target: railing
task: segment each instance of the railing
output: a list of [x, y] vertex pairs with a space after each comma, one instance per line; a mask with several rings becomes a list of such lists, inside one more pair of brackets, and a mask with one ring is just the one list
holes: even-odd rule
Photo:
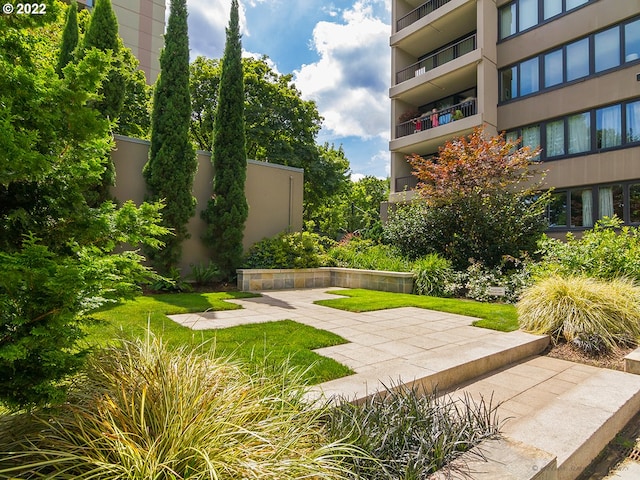
[[428, 112], [419, 117], [397, 125], [396, 130], [396, 138], [400, 138], [414, 133], [418, 133], [422, 131], [437, 127], [468, 116], [475, 115], [477, 111], [476, 107], [477, 101], [473, 98], [447, 108], [432, 112]]
[[396, 30], [399, 31], [415, 22], [437, 9], [448, 3], [451, 0], [429, 0], [420, 6], [410, 12], [406, 15], [397, 20], [397, 25]]
[[413, 175], [408, 176], [400, 177], [395, 179], [395, 192], [409, 191], [415, 189], [418, 183], [417, 177]]
[[420, 61], [409, 66], [400, 71], [396, 75], [396, 83], [398, 84], [416, 76], [423, 74], [439, 66], [449, 62], [459, 57], [476, 49], [476, 34], [473, 34], [453, 44], [437, 51]]

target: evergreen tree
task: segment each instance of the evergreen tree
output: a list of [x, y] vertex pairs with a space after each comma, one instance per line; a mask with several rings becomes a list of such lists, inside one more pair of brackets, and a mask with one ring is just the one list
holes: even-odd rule
[[237, 0], [232, 0], [229, 26], [226, 31], [226, 41], [220, 81], [218, 103], [214, 119], [214, 136], [212, 150], [212, 159], [215, 173], [213, 195], [202, 215], [208, 225], [204, 238], [205, 242], [213, 248], [213, 259], [223, 274], [230, 278], [235, 275], [235, 270], [242, 262], [243, 248], [242, 241], [248, 210], [245, 194], [246, 167], [247, 163], [244, 118], [244, 87]]
[[152, 116], [150, 159], [144, 169], [144, 175], [153, 199], [164, 199], [166, 206], [163, 212], [163, 224], [172, 229], [175, 235], [165, 237], [166, 247], [152, 256], [157, 269], [167, 273], [180, 259], [182, 241], [188, 237], [186, 225], [195, 212], [195, 200], [192, 194], [193, 181], [197, 165], [195, 151], [189, 139], [189, 130], [191, 111], [189, 87], [189, 53], [186, 0], [171, 0], [170, 14], [165, 39], [165, 47], [161, 54], [160, 60], [161, 72], [155, 87]]
[[78, 44], [78, 39], [79, 35], [78, 31], [77, 10], [77, 2], [74, 0], [68, 8], [67, 11], [66, 20], [62, 36], [62, 41], [57, 64], [56, 71], [60, 77], [62, 74], [62, 69], [69, 63], [73, 61], [74, 52]]

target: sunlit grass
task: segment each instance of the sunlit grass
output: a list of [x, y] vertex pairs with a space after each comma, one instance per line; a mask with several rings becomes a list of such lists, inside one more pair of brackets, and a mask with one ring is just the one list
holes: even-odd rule
[[359, 289], [334, 291], [329, 293], [338, 293], [349, 298], [340, 298], [316, 301], [317, 304], [353, 312], [362, 312], [404, 307], [414, 307], [434, 310], [474, 317], [480, 319], [472, 323], [476, 326], [507, 332], [517, 330], [518, 326], [517, 312], [514, 305], [477, 302], [472, 300], [434, 297]]

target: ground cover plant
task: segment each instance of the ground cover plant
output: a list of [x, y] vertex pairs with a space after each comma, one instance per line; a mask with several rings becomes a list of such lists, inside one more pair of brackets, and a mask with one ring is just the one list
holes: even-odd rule
[[416, 307], [464, 315], [479, 318], [473, 324], [480, 327], [493, 329], [507, 332], [519, 329], [515, 306], [508, 304], [492, 304], [463, 299], [444, 298], [358, 289], [351, 290], [333, 290], [328, 293], [335, 293], [348, 298], [340, 298], [316, 301], [317, 304], [354, 312], [361, 312], [404, 307]]
[[307, 478], [347, 478], [348, 472], [342, 460], [348, 455], [359, 455], [356, 449], [346, 443], [330, 441], [323, 426], [329, 406], [313, 406], [304, 400], [305, 382], [299, 370], [282, 364], [276, 370], [259, 366], [250, 367], [216, 354], [207, 345], [170, 348], [155, 336], [122, 342], [93, 356], [72, 389], [67, 402], [51, 409], [9, 417], [0, 422], [0, 478], [115, 479], [191, 479], [254, 478], [280, 480]]
[[351, 374], [351, 370], [332, 359], [315, 354], [312, 349], [345, 343], [340, 336], [288, 320], [256, 324], [251, 324], [222, 329], [194, 331], [169, 319], [167, 315], [184, 313], [236, 309], [242, 307], [224, 300], [235, 298], [249, 298], [257, 295], [243, 292], [162, 294], [142, 296], [102, 309], [94, 314], [99, 323], [88, 329], [88, 342], [104, 346], [122, 334], [132, 338], [144, 338], [149, 327], [156, 335], [161, 335], [170, 346], [193, 345], [208, 341], [213, 349], [221, 355], [231, 355], [251, 363], [266, 361], [273, 364], [288, 362], [305, 370], [305, 375], [310, 382], [317, 383]]
[[500, 424], [497, 414], [497, 406], [482, 399], [478, 402], [467, 396], [457, 400], [448, 395], [438, 396], [434, 393], [424, 392], [417, 387], [399, 386], [388, 388], [379, 394], [370, 397], [362, 403], [355, 404], [344, 401], [328, 416], [328, 428], [331, 436], [336, 440], [346, 438], [349, 442], [365, 451], [368, 456], [353, 456], [347, 459], [361, 478], [372, 480], [425, 479], [432, 473], [441, 469], [485, 439], [498, 437]]

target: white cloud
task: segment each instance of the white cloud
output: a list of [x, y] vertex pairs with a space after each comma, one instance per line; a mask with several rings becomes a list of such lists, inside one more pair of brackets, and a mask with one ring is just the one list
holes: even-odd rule
[[354, 173], [350, 175], [350, 178], [352, 182], [357, 182], [364, 178], [365, 176], [364, 174], [358, 173]]
[[389, 111], [388, 88], [390, 73], [390, 50], [388, 44], [390, 28], [380, 17], [374, 14], [374, 8], [384, 4], [387, 8], [388, 0], [357, 0], [352, 7], [342, 12], [342, 23], [322, 21], [317, 24], [313, 33], [312, 46], [319, 54], [320, 60], [302, 67], [294, 72], [296, 85], [306, 98], [315, 100], [321, 113], [325, 119], [324, 127], [337, 136], [355, 136], [367, 139], [378, 137], [389, 139]]
[[[231, 2], [227, 0], [187, 0], [189, 36], [190, 40], [191, 60], [200, 55], [210, 58], [222, 58], [226, 37], [225, 30], [229, 23]], [[239, 22], [242, 35], [249, 35], [246, 18], [245, 9], [241, 1], [239, 7]], [[259, 3], [270, 0], [255, 0], [251, 3]]]

